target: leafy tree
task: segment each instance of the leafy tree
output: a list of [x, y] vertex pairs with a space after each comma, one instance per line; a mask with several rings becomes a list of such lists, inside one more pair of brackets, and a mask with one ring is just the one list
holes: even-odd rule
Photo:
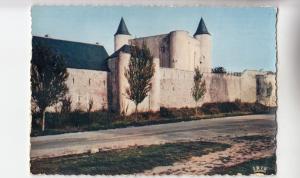
[[270, 81], [267, 85], [266, 93], [266, 97], [269, 98], [271, 97], [273, 89], [273, 87]]
[[125, 76], [127, 79], [129, 84], [129, 88], [126, 89], [126, 93], [128, 97], [128, 99], [132, 100], [135, 104], [135, 115], [136, 115], [135, 119], [137, 120], [137, 116], [138, 106], [148, 95], [148, 94], [151, 89], [151, 79], [154, 74], [153, 56], [151, 55], [150, 51], [145, 44], [144, 42], [141, 49], [137, 46], [132, 46], [131, 49], [131, 55], [129, 64], [128, 69], [125, 70]]
[[42, 121], [41, 125], [43, 132], [45, 128], [45, 112], [47, 107], [52, 106], [57, 103], [62, 99], [63, 99], [65, 95], [68, 90], [67, 86], [65, 82], [68, 77], [68, 75], [64, 61], [63, 57], [55, 53], [49, 48], [44, 46], [40, 42], [36, 42], [32, 44], [32, 49], [31, 72], [31, 79], [32, 101], [38, 106], [39, 110], [42, 115]]
[[261, 82], [257, 81], [257, 101], [261, 100], [265, 101], [265, 105], [269, 106], [270, 104], [271, 97], [272, 95], [273, 87], [271, 82], [267, 82], [266, 79], [266, 77], [265, 77], [260, 81]]
[[221, 73], [222, 74], [227, 73], [225, 68], [223, 67], [216, 67], [212, 69], [212, 73]]
[[203, 96], [205, 95], [206, 91], [206, 85], [204, 80], [203, 79], [203, 75], [200, 71], [199, 67], [196, 67], [194, 70], [195, 74], [194, 75], [194, 84], [191, 90], [192, 96], [196, 103], [196, 105], [195, 112], [197, 117], [198, 113], [198, 111], [197, 113], [198, 107], [198, 103]]

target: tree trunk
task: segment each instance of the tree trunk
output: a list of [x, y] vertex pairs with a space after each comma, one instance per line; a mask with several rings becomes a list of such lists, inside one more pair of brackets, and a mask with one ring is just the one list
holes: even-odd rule
[[135, 120], [137, 123], [137, 113], [138, 109], [137, 111], [138, 105], [136, 103], [135, 112]]
[[45, 112], [46, 112], [44, 108], [42, 111], [42, 129], [43, 133], [45, 129]]
[[198, 106], [198, 102], [196, 102], [195, 113], [196, 118], [198, 115], [198, 110], [197, 112]]

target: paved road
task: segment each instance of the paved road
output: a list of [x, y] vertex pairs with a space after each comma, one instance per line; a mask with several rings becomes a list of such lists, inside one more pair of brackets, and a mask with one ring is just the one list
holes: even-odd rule
[[84, 152], [122, 148], [135, 145], [146, 145], [180, 141], [197, 140], [213, 140], [220, 137], [232, 137], [248, 135], [263, 134], [274, 134], [276, 127], [275, 115], [250, 115], [246, 116], [240, 116], [193, 121], [147, 126], [97, 131], [73, 133], [49, 136], [33, 137], [31, 139], [31, 151], [30, 155], [31, 159], [60, 156], [64, 155], [73, 154], [84, 153]]

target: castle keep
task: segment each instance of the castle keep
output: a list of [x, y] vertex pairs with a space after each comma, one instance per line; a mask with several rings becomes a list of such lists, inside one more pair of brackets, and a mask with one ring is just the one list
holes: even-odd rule
[[[75, 109], [87, 110], [90, 100], [94, 101], [92, 110], [108, 109], [128, 115], [134, 112], [135, 107], [134, 103], [127, 98], [125, 90], [129, 85], [124, 74], [130, 59], [130, 46], [146, 44], [154, 58], [155, 73], [152, 79], [152, 88], [148, 95], [138, 107], [139, 112], [150, 111], [159, 111], [161, 107], [175, 108], [188, 107], [195, 107], [195, 102], [191, 95], [191, 89], [193, 85], [194, 68], [198, 66], [203, 73], [207, 91], [201, 103], [212, 102], [225, 102], [238, 100], [251, 103], [258, 102], [267, 105], [276, 106], [276, 84], [275, 74], [271, 72], [251, 70], [245, 70], [241, 73], [227, 73], [223, 74], [211, 73], [212, 65], [212, 36], [209, 32], [202, 17], [194, 35], [191, 37], [187, 31], [179, 30], [154, 36], [133, 38], [128, 29], [123, 18], [122, 18], [114, 37], [114, 53], [108, 56], [103, 46], [99, 45], [79, 43], [40, 37], [33, 37], [33, 40], [38, 40], [58, 51], [67, 58], [67, 63], [69, 75], [67, 82], [69, 89], [68, 95], [72, 98], [72, 108]], [[70, 54], [76, 47], [81, 51], [78, 55]], [[269, 85], [271, 85], [272, 90], [270, 94], [266, 96], [266, 92]], [[53, 110], [60, 105], [58, 105], [48, 109]], [[79, 54], [83, 59], [77, 59]], [[78, 61], [75, 66], [74, 59]]]

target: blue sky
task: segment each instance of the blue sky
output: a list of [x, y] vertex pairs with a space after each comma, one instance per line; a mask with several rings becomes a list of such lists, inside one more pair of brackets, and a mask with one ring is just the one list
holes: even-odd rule
[[133, 6], [129, 7], [109, 6], [34, 6], [32, 9], [32, 34], [40, 36], [47, 34], [53, 38], [90, 43], [94, 43], [98, 42], [103, 45], [110, 55], [113, 51], [113, 36], [116, 31], [121, 17], [124, 17], [125, 21], [130, 33], [135, 37], [141, 37], [167, 33], [174, 30], [184, 30], [188, 31], [190, 35], [193, 35], [198, 25], [200, 18], [203, 17], [209, 31], [212, 35], [213, 43], [213, 47], [212, 62], [214, 67], [219, 66], [223, 66], [229, 71], [242, 71], [245, 69], [261, 69], [275, 71], [276, 55], [276, 26], [276, 9], [272, 8], [218, 8], [182, 7], [178, 8], [172, 7], [149, 7]]

